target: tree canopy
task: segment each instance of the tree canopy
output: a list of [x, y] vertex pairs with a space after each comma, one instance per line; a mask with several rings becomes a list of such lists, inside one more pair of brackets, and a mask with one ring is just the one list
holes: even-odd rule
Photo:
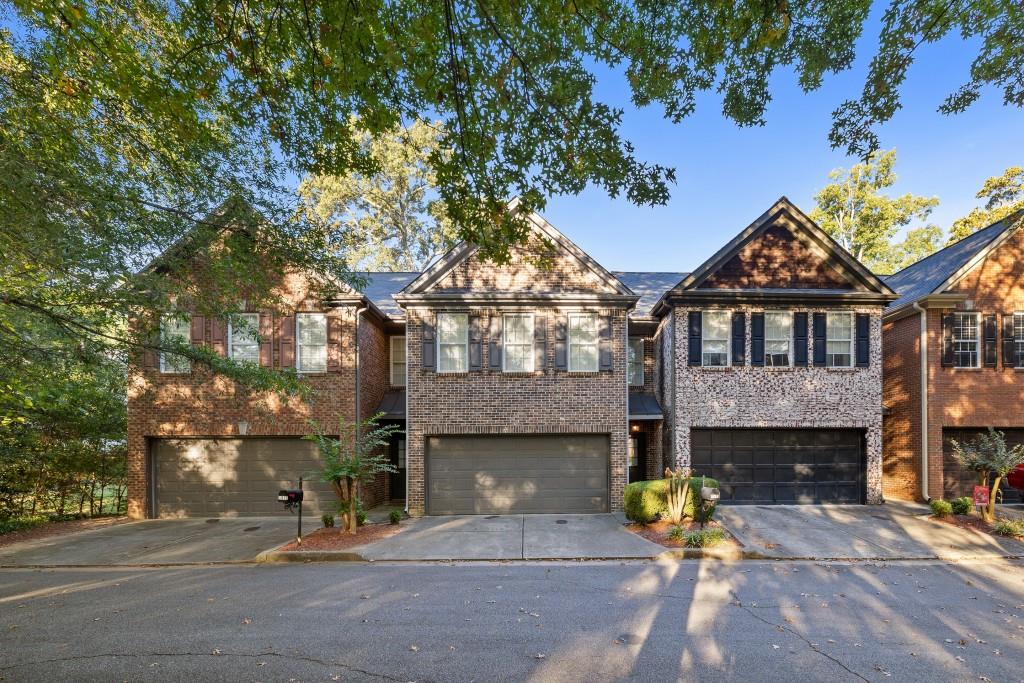
[[1024, 209], [1024, 167], [1013, 166], [1006, 169], [1001, 175], [988, 178], [976, 195], [977, 198], [987, 200], [984, 207], [974, 209], [967, 215], [954, 222], [949, 235], [949, 243], [963, 239], [978, 230], [994, 223], [1019, 210]]

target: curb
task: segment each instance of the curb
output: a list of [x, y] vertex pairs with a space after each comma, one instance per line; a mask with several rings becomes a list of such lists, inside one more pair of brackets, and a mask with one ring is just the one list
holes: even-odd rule
[[254, 560], [258, 563], [299, 563], [322, 562], [366, 562], [367, 560], [359, 553], [347, 551], [279, 551], [271, 549], [260, 553]]

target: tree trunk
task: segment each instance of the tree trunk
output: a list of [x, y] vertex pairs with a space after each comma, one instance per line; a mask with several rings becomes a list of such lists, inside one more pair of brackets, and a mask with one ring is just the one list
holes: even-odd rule
[[356, 534], [358, 525], [357, 514], [357, 501], [356, 488], [357, 484], [354, 480], [350, 479], [347, 481], [349, 502], [348, 507], [348, 525], [347, 530], [349, 534]]
[[993, 483], [990, 492], [988, 505], [982, 510], [982, 514], [984, 521], [991, 524], [995, 522], [995, 509], [997, 496], [999, 492], [999, 488], [1002, 478], [1000, 475], [995, 475]]

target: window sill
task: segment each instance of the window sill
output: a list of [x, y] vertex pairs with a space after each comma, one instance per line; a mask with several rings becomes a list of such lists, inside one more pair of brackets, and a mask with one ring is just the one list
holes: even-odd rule
[[975, 367], [954, 367], [956, 366], [947, 368], [956, 372], [977, 372], [982, 371], [986, 369], [993, 369], [995, 368]]
[[771, 372], [787, 372], [794, 371], [796, 368], [793, 366], [753, 366]]
[[830, 372], [854, 372], [858, 370], [865, 369], [869, 369], [854, 366], [848, 367], [835, 366], [831, 367], [825, 367], [826, 370]]
[[736, 368], [744, 366], [733, 366], [729, 365], [725, 366], [705, 366], [696, 366], [703, 370], [713, 371], [717, 372], [730, 371]]
[[528, 371], [507, 371], [504, 370], [500, 371], [492, 371], [491, 375], [498, 375], [508, 377], [534, 377], [543, 375], [544, 371], [538, 371], [534, 370]]

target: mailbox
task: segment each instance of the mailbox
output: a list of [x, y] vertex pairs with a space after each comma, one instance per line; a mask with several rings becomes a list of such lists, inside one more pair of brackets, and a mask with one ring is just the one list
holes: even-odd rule
[[701, 497], [704, 502], [718, 502], [721, 496], [719, 488], [705, 486], [701, 488]]
[[300, 489], [290, 489], [288, 490], [280, 490], [278, 494], [278, 500], [284, 504], [286, 508], [291, 508], [297, 505], [303, 501], [303, 491]]

